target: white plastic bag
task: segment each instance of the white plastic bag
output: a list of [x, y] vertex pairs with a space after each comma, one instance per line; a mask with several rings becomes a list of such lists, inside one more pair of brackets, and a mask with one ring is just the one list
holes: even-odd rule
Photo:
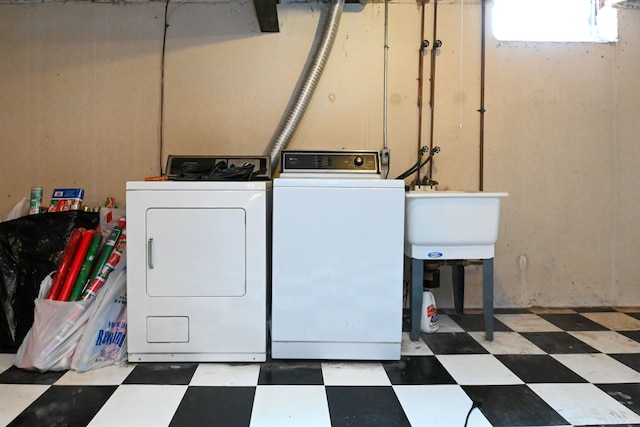
[[126, 267], [119, 265], [110, 275], [108, 280], [95, 298], [96, 306], [80, 340], [71, 363], [71, 369], [81, 372], [106, 366], [123, 364], [126, 360], [126, 337], [127, 323], [126, 300]]
[[38, 298], [45, 298], [49, 291], [51, 287], [53, 281], [53, 277], [56, 272], [56, 270], [54, 270], [45, 277], [42, 281], [39, 289]]
[[39, 298], [35, 299], [34, 324], [25, 337], [16, 354], [15, 366], [19, 368], [42, 371], [62, 371], [70, 368], [73, 355], [83, 332], [85, 326], [92, 313], [92, 300], [66, 302], [48, 299]]
[[5, 221], [16, 219], [21, 217], [27, 215], [29, 207], [29, 201], [25, 198], [24, 198], [18, 202], [6, 216]]
[[5, 221], [16, 219], [21, 217], [27, 215], [29, 206], [29, 202], [25, 197], [22, 200], [18, 202], [6, 216]]

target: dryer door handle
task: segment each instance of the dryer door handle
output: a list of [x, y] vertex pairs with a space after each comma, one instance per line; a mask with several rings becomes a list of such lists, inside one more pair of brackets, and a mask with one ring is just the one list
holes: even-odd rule
[[147, 244], [147, 260], [149, 270], [154, 268], [153, 261], [153, 238], [149, 238]]

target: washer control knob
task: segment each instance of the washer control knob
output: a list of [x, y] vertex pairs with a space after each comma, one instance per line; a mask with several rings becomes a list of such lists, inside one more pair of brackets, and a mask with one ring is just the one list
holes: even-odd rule
[[355, 166], [359, 167], [363, 166], [364, 162], [364, 158], [361, 156], [356, 156], [353, 162]]

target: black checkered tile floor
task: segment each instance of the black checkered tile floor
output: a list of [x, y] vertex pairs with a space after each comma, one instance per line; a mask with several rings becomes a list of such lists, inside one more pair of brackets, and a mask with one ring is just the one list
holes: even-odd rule
[[130, 364], [93, 370], [85, 373], [67, 372], [34, 373], [13, 368], [14, 353], [0, 353], [0, 424], [15, 426], [222, 426], [227, 427], [398, 426], [431, 427], [460, 426], [617, 426], [640, 425], [640, 309], [558, 309], [496, 310], [495, 340], [491, 342], [484, 341], [482, 314], [440, 314], [440, 331], [423, 335], [419, 342], [411, 342], [405, 332], [401, 360], [385, 362], [283, 361], [249, 364], [195, 363]]

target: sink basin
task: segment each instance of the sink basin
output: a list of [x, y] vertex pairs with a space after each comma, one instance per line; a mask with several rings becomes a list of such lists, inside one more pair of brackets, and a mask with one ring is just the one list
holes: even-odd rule
[[494, 257], [494, 246], [498, 236], [501, 198], [507, 197], [508, 193], [445, 191], [419, 191], [410, 191], [405, 194], [405, 254], [411, 258], [420, 259], [486, 259]]

